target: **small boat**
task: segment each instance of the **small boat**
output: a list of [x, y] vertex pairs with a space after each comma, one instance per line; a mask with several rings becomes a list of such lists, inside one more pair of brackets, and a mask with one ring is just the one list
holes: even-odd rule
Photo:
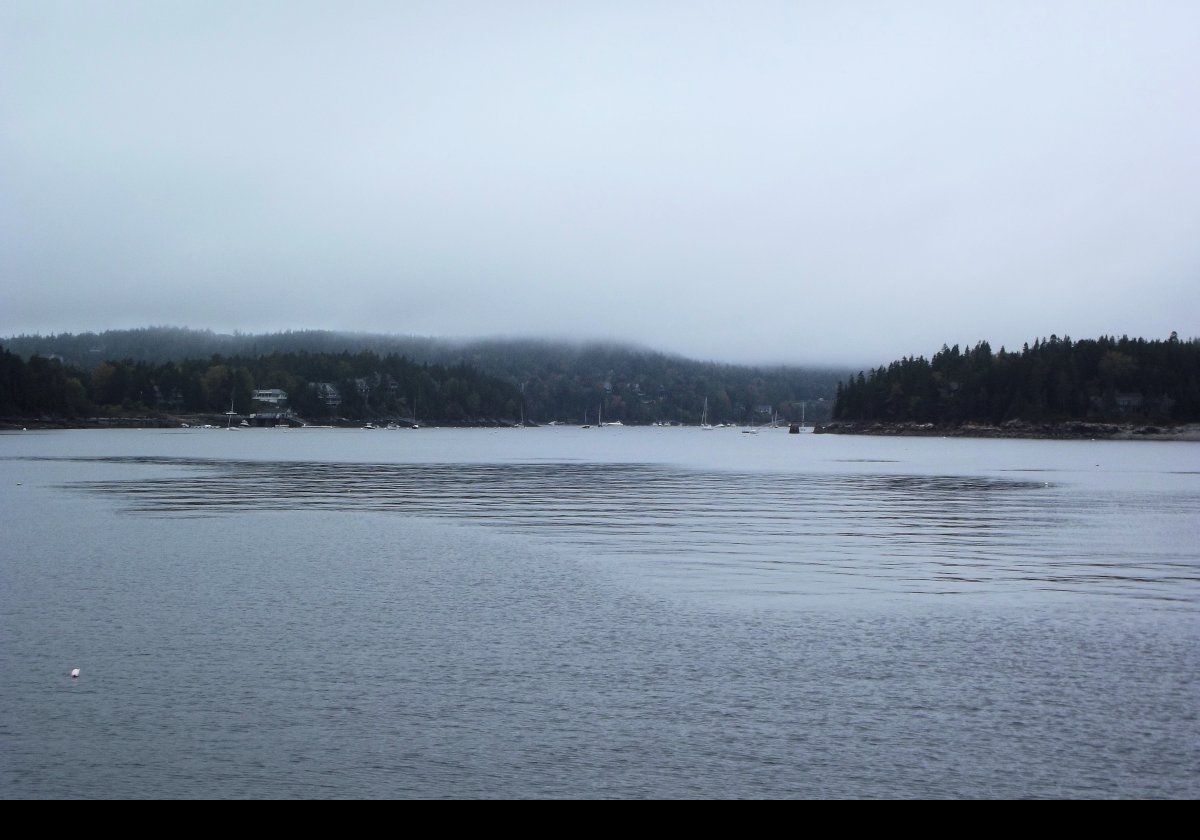
[[805, 416], [806, 403], [802, 402], [802, 415], [799, 423], [793, 421], [789, 426], [789, 433], [794, 434], [799, 434], [811, 431], [806, 427]]

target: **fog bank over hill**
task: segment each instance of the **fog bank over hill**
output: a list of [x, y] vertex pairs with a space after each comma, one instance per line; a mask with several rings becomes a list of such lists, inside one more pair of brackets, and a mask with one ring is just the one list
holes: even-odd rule
[[[707, 399], [711, 421], [761, 422], [776, 412], [786, 418], [805, 416], [816, 421], [829, 416], [838, 383], [849, 376], [848, 368], [737, 365], [697, 360], [618, 342], [577, 342], [500, 338], [465, 340], [314, 330], [263, 334], [223, 333], [174, 327], [151, 328], [45, 336], [18, 336], [0, 341], [9, 350], [27, 359], [36, 354], [87, 371], [105, 362], [125, 362], [147, 366], [201, 360], [238, 365], [244, 360], [298, 354], [345, 354], [344, 372], [333, 378], [349, 380], [369, 373], [375, 362], [359, 358], [401, 356], [415, 362], [443, 367], [464, 366], [501, 379], [523, 392], [530, 416], [542, 420], [595, 420], [601, 405], [607, 418], [644, 422], [662, 420], [697, 421]], [[269, 382], [259, 373], [254, 387], [297, 387], [297, 383]]]
[[561, 361], [585, 359], [653, 359], [678, 363], [755, 370], [785, 369], [844, 374], [852, 365], [736, 364], [710, 359], [696, 359], [634, 343], [615, 340], [576, 340], [529, 337], [441, 337], [311, 329], [260, 333], [235, 332], [227, 333], [182, 327], [158, 326], [142, 328], [44, 335], [17, 335], [0, 339], [7, 348], [26, 357], [35, 354], [59, 357], [71, 364], [87, 366], [109, 358], [162, 363], [217, 354], [251, 356], [290, 352], [330, 353], [371, 351], [375, 353], [404, 355], [416, 361], [443, 364], [466, 362], [497, 373], [511, 373], [555, 359]]

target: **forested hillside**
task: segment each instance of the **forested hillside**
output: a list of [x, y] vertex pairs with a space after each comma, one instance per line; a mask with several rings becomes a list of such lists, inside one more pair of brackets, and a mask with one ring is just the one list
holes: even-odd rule
[[[355, 358], [364, 353], [382, 358], [397, 357], [450, 370], [473, 370], [502, 379], [520, 395], [507, 417], [518, 417], [523, 404], [525, 416], [533, 421], [595, 422], [601, 409], [605, 419], [634, 423], [664, 422], [698, 422], [707, 398], [711, 422], [762, 422], [774, 411], [786, 419], [798, 418], [803, 410], [809, 420], [827, 419], [837, 384], [847, 373], [843, 370], [733, 365], [705, 362], [617, 343], [578, 343], [509, 339], [481, 340], [465, 342], [415, 337], [312, 331], [285, 332], [265, 335], [233, 334], [167, 327], [51, 336], [19, 336], [5, 341], [9, 349], [27, 359], [38, 355], [56, 358], [83, 373], [103, 363], [161, 368], [168, 363], [211, 366], [213, 357], [240, 359], [243, 367], [256, 370], [254, 388], [287, 387], [308, 375], [297, 372], [284, 376], [249, 360], [314, 356]], [[462, 406], [464, 416], [475, 416], [474, 402], [460, 398], [446, 402], [448, 412], [454, 403]], [[335, 373], [325, 373], [323, 381], [337, 381]], [[369, 375], [356, 367], [355, 377]], [[364, 410], [379, 409], [371, 403]]]
[[1168, 340], [1104, 337], [1079, 341], [1053, 336], [1015, 352], [993, 351], [986, 341], [966, 350], [945, 346], [929, 360], [921, 357], [903, 359], [859, 375], [838, 388], [833, 419], [851, 421], [914, 422], [952, 425], [967, 422], [1098, 420], [1111, 421], [1200, 422], [1200, 340], [1181, 340], [1173, 332]]
[[[520, 415], [520, 392], [512, 384], [464, 365], [450, 366], [419, 364], [398, 356], [381, 356], [366, 352], [354, 354], [275, 354], [259, 357], [222, 357], [174, 362], [105, 361], [89, 369], [34, 355], [27, 363], [21, 357], [0, 348], [0, 416], [39, 416], [78, 417], [89, 415], [223, 413], [232, 406], [240, 415], [275, 407], [251, 401], [254, 389], [281, 389], [288, 393], [287, 407], [308, 420], [417, 417], [428, 422], [458, 423], [478, 419], [505, 419]], [[330, 393], [338, 395], [335, 403], [327, 398]]]

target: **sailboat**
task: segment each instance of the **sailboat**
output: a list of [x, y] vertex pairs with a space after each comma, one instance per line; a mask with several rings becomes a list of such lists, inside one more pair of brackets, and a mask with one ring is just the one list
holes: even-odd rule
[[228, 417], [227, 430], [238, 430], [238, 428], [232, 426], [232, 421], [236, 413], [234, 410], [234, 395], [231, 393], [231, 403], [230, 410], [226, 413]]
[[701, 429], [708, 430], [712, 430], [714, 427], [708, 423], [708, 398], [705, 397], [701, 421]]

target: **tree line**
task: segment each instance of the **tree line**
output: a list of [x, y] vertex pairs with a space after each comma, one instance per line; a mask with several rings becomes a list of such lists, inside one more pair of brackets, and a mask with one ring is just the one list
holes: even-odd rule
[[985, 340], [966, 350], [945, 346], [930, 359], [909, 357], [858, 375], [838, 386], [832, 418], [845, 421], [912, 422], [955, 425], [967, 422], [1001, 423], [1011, 420], [1037, 422], [1079, 420], [1182, 423], [1200, 421], [1200, 339], [1180, 340], [1174, 332], [1167, 340], [1105, 337], [1075, 341], [1055, 336], [1024, 345], [1019, 352], [993, 351]]
[[[473, 419], [516, 417], [520, 411], [520, 391], [511, 384], [466, 365], [421, 364], [397, 355], [381, 356], [369, 352], [328, 354], [276, 353], [258, 357], [224, 356], [157, 363], [131, 360], [106, 360], [89, 369], [36, 355], [27, 359], [0, 347], [0, 416], [20, 417], [51, 416], [70, 418], [98, 415], [222, 413], [231, 409], [240, 414], [272, 410], [272, 406], [253, 402], [254, 389], [278, 388], [287, 392], [289, 409], [310, 419], [404, 417], [454, 423]], [[336, 393], [341, 401], [330, 405], [329, 393]]]
[[[158, 368], [170, 362], [187, 366], [189, 359], [240, 359], [247, 369], [253, 359], [360, 356], [363, 352], [382, 358], [395, 356], [447, 370], [472, 370], [508, 383], [515, 396], [506, 397], [502, 410], [490, 405], [482, 391], [474, 398], [464, 390], [462, 375], [450, 388], [463, 418], [484, 415], [518, 420], [521, 414], [533, 422], [596, 422], [601, 412], [604, 419], [633, 423], [668, 422], [698, 423], [707, 399], [709, 422], [762, 423], [775, 411], [788, 420], [804, 416], [811, 421], [828, 420], [838, 382], [846, 376], [845, 370], [789, 366], [759, 367], [701, 361], [616, 342], [577, 343], [528, 339], [458, 341], [405, 336], [314, 331], [227, 335], [173, 327], [153, 328], [48, 336], [20, 336], [7, 340], [9, 348], [31, 362], [34, 356], [58, 356], [67, 365], [88, 372], [114, 358]], [[414, 407], [400, 399], [414, 389], [404, 384], [394, 404], [380, 403], [373, 389], [364, 405], [356, 405], [357, 389], [340, 388], [349, 416], [367, 417], [386, 406], [402, 410]], [[293, 394], [286, 377], [262, 375], [261, 365], [251, 374], [256, 388], [281, 387]], [[299, 376], [314, 381], [346, 382], [340, 373], [311, 371]], [[320, 406], [296, 402], [297, 412], [319, 411]], [[432, 392], [415, 398], [421, 415], [421, 403], [435, 396]]]
[[380, 356], [370, 351], [331, 353], [279, 352], [255, 357], [214, 355], [208, 358], [161, 362], [107, 359], [89, 368], [36, 354], [27, 359], [0, 347], [0, 417], [54, 416], [67, 418], [153, 414], [189, 414], [270, 411], [272, 406], [253, 402], [254, 389], [278, 388], [287, 392], [287, 407], [309, 420], [410, 418], [432, 423], [459, 423], [473, 420], [595, 422], [600, 418], [630, 423], [697, 422], [707, 399], [710, 422], [764, 422], [777, 410], [785, 420], [800, 416], [803, 401], [809, 420], [820, 420], [831, 404], [819, 395], [832, 390], [821, 377], [812, 383], [788, 369], [746, 372], [745, 368], [676, 360], [669, 356], [590, 348], [568, 358], [546, 355], [536, 362], [517, 353], [510, 369], [524, 376], [496, 376], [462, 360], [453, 364], [421, 363], [396, 355]]
[[538, 421], [597, 422], [601, 411], [604, 419], [633, 423], [665, 422], [698, 424], [707, 400], [710, 423], [763, 423], [776, 411], [785, 419], [798, 419], [804, 412], [809, 420], [828, 417], [841, 371], [792, 367], [758, 367], [699, 361], [627, 345], [599, 342], [575, 345], [529, 340], [499, 340], [472, 344], [460, 350], [463, 360], [508, 379], [523, 389], [527, 415]]

